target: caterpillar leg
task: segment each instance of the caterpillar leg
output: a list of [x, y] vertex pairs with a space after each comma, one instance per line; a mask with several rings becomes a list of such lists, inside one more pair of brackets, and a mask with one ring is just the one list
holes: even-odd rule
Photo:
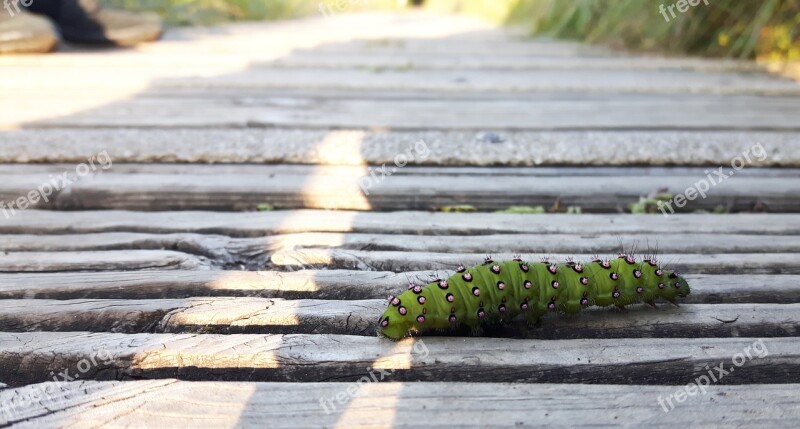
[[485, 331], [483, 327], [481, 326], [470, 327], [470, 335], [476, 337], [483, 336]]
[[541, 319], [541, 315], [536, 315], [538, 314], [531, 313], [525, 319], [525, 324], [526, 328], [532, 328], [538, 325]]

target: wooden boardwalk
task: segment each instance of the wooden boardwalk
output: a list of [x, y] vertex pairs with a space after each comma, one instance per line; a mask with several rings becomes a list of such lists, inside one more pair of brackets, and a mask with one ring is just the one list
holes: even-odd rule
[[[566, 42], [533, 40], [468, 19], [420, 14], [368, 14], [172, 31], [164, 42], [132, 50], [94, 52], [75, 50], [47, 56], [0, 57], [0, 235], [0, 427], [509, 427], [630, 425], [640, 427], [798, 427], [800, 417], [800, 85], [741, 62], [637, 56]], [[635, 306], [626, 311], [590, 310], [578, 317], [548, 317], [533, 329], [504, 328], [487, 337], [424, 337], [393, 342], [375, 336], [387, 295], [403, 290], [407, 281], [479, 262], [484, 255], [564, 258], [617, 253], [621, 243], [659, 249], [660, 259], [683, 272], [694, 289], [681, 308]], [[629, 206], [650, 193], [682, 194], [722, 166], [729, 176], [669, 216], [627, 214]], [[512, 206], [544, 206], [548, 214], [496, 213]], [[471, 206], [477, 213], [442, 212], [453, 206]], [[745, 166], [730, 168], [737, 156]], [[583, 214], [565, 214], [571, 205]]]

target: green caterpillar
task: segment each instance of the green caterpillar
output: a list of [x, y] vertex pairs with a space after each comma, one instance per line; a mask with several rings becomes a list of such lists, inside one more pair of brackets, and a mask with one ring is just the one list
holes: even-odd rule
[[605, 260], [595, 257], [590, 263], [584, 264], [569, 260], [563, 264], [551, 263], [547, 258], [537, 263], [529, 263], [516, 256], [512, 261], [494, 262], [490, 256], [480, 265], [468, 269], [460, 265], [456, 273], [447, 279], [435, 278], [426, 285], [411, 283], [408, 289], [398, 296], [389, 298], [389, 306], [379, 320], [380, 334], [396, 340], [411, 334], [450, 330], [460, 327], [467, 327], [475, 331], [485, 326], [509, 321], [522, 314], [530, 325], [548, 312], [576, 313], [587, 307], [615, 305], [621, 307], [642, 301], [655, 307], [654, 299], [663, 299], [675, 304], [675, 297], [686, 297], [691, 291], [685, 279], [674, 272], [662, 269], [654, 258], [646, 258], [640, 263], [631, 255], [621, 254], [614, 260]]

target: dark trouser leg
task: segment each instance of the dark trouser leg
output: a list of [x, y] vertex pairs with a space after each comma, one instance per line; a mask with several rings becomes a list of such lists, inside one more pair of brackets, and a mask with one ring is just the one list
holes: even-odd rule
[[30, 12], [44, 15], [50, 18], [56, 23], [65, 39], [72, 42], [82, 43], [113, 44], [124, 46], [134, 45], [143, 42], [156, 40], [160, 37], [162, 30], [161, 20], [155, 14], [129, 12], [101, 7], [96, 0], [33, 0], [28, 8]]

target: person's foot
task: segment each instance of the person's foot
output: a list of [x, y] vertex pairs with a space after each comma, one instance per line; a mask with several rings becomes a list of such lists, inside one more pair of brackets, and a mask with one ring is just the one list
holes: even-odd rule
[[6, 2], [5, 10], [0, 10], [0, 54], [23, 53], [42, 53], [52, 51], [58, 42], [57, 32], [48, 19], [30, 14], [23, 9], [16, 9], [13, 2]]
[[163, 32], [163, 25], [161, 20], [156, 14], [131, 12], [101, 7], [96, 0], [34, 0], [27, 8], [32, 12], [45, 15], [52, 19], [58, 26], [64, 39], [71, 42], [97, 44], [112, 44], [120, 46], [130, 46], [145, 42], [158, 40]]

